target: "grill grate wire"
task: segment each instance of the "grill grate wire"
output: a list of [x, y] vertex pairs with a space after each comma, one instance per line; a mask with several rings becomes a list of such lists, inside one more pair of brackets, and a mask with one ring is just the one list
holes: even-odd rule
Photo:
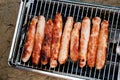
[[[21, 18], [22, 27], [19, 36], [18, 41], [18, 45], [16, 50], [16, 54], [13, 55], [12, 62], [20, 66], [34, 69], [39, 70], [41, 70], [53, 73], [54, 72], [58, 74], [63, 74], [71, 76], [80, 78], [81, 76], [86, 77], [86, 79], [92, 78], [95, 79], [112, 80], [116, 80], [118, 75], [119, 60], [120, 58], [116, 52], [115, 51], [117, 45], [119, 45], [119, 39], [117, 40], [116, 39], [117, 35], [119, 35], [120, 33], [120, 21], [119, 23], [120, 18], [119, 14], [120, 14], [119, 10], [109, 9], [111, 8], [98, 7], [86, 5], [69, 3], [60, 1], [38, 0], [33, 0], [33, 1], [29, 3], [29, 6], [26, 6], [27, 2], [26, 0], [25, 0], [24, 4], [23, 8], [25, 5], [26, 7], [24, 11], [24, 7], [23, 9], [23, 17], [23, 21]], [[59, 65], [55, 68], [50, 68], [48, 64], [45, 66], [41, 64], [37, 65], [39, 66], [34, 65], [31, 63], [31, 59], [26, 63], [22, 62], [21, 59], [22, 54], [24, 49], [24, 45], [26, 38], [26, 34], [28, 27], [27, 27], [29, 24], [33, 16], [44, 15], [47, 21], [48, 18], [54, 19], [54, 17], [57, 12], [61, 13], [63, 17], [63, 22], [65, 22], [67, 16], [71, 16], [75, 18], [74, 19], [75, 22], [80, 21], [86, 16], [90, 17], [91, 21], [93, 17], [97, 16], [101, 17], [102, 20], [105, 19], [109, 21], [110, 22], [109, 29], [109, 39], [107, 53], [106, 63], [103, 69], [101, 70], [96, 70], [96, 68], [94, 68], [90, 69], [87, 65], [83, 68], [78, 67], [78, 62], [72, 62], [70, 58], [70, 56], [65, 64], [61, 65], [57, 64]], [[116, 40], [116, 42], [114, 42], [115, 40]]]

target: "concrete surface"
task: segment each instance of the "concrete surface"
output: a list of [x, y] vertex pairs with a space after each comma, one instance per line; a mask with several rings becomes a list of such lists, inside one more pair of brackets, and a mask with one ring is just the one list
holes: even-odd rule
[[[19, 8], [20, 0], [0, 0], [0, 25], [1, 23], [0, 28], [0, 53], [1, 51], [0, 56], [0, 80], [64, 80], [62, 79], [56, 78], [40, 74], [38, 74], [30, 72], [19, 70], [9, 67], [7, 62], [10, 48], [13, 35], [13, 34], [15, 27], [17, 16]], [[120, 6], [120, 0], [80, 0], [86, 2], [101, 4], [110, 5], [116, 6]]]

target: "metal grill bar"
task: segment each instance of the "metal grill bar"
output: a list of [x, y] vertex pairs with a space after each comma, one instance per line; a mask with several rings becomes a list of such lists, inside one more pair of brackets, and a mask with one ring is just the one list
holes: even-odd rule
[[105, 19], [106, 14], [106, 10], [105, 9], [104, 18]]
[[97, 15], [98, 7], [96, 7], [95, 17]]
[[[113, 29], [113, 24], [114, 20], [115, 12], [113, 14], [112, 25], [111, 25]], [[110, 64], [109, 71], [108, 72], [108, 76], [107, 74], [109, 80], [110, 70], [111, 66], [111, 62]], [[112, 54], [110, 60], [111, 61], [112, 60], [113, 50], [114, 46], [112, 46]], [[111, 39], [111, 35], [112, 31], [111, 29], [110, 37]]]
[[47, 17], [48, 19], [49, 9], [50, 11], [50, 6], [51, 2], [49, 2], [49, 5], [47, 13]]
[[81, 20], [83, 18], [84, 6], [83, 7], [82, 13], [81, 16]]
[[45, 11], [47, 0], [45, 0], [44, 10], [43, 11], [43, 16], [45, 13]]
[[39, 13], [40, 16], [41, 12], [43, 0], [41, 0], [40, 8]]
[[52, 10], [51, 19], [53, 16], [53, 14], [55, 2], [54, 1]]
[[80, 10], [80, 6], [79, 6], [77, 14], [77, 18], [76, 21], [78, 21], [78, 17]]
[[87, 16], [89, 8], [87, 8], [87, 11], [86, 16]]
[[[116, 27], [114, 39], [115, 40], [117, 27], [118, 27], [117, 24], [118, 26], [119, 15], [119, 14], [118, 14], [117, 18]], [[115, 73], [114, 75], [115, 71], [116, 60], [115, 58], [115, 62], [113, 70], [113, 75], [112, 80], [114, 80], [114, 77]], [[117, 52], [115, 56], [116, 58], [117, 56]], [[119, 13], [120, 11], [118, 12]]]
[[37, 2], [34, 15], [35, 17], [37, 10], [38, 4], [38, 0], [37, 1]]
[[58, 3], [56, 13], [58, 12], [59, 5], [59, 1]]
[[[118, 25], [120, 25], [118, 21], [119, 21], [119, 14], [120, 14], [118, 9], [111, 8], [107, 8], [103, 6], [93, 6], [86, 4], [87, 5], [80, 3], [82, 4], [74, 3], [74, 4], [69, 2], [59, 1], [40, 0], [34, 1], [34, 0], [26, 2], [26, 0], [25, 0], [24, 5], [22, 9], [23, 9], [22, 14], [25, 12], [25, 15], [22, 15], [20, 16], [24, 18], [19, 20], [23, 22], [19, 23], [20, 24], [28, 26], [29, 23], [31, 18], [38, 15], [44, 15], [46, 19], [50, 18], [53, 19], [53, 18], [57, 12], [60, 12], [63, 16], [63, 20], [67, 19], [65, 18], [69, 16], [70, 16], [74, 17], [74, 21], [78, 22], [80, 21], [86, 16], [90, 17], [91, 21], [95, 16], [101, 17], [102, 21], [103, 19], [107, 19], [110, 22], [109, 31], [110, 32], [109, 35], [111, 41], [109, 42], [108, 43], [108, 49], [107, 60], [104, 69], [100, 70], [96, 70], [96, 68], [94, 68], [90, 69], [87, 65], [83, 68], [80, 68], [78, 64], [78, 62], [72, 62], [70, 58], [70, 55], [66, 63], [63, 65], [57, 64], [59, 65], [55, 68], [50, 68], [50, 66], [49, 65], [45, 65], [45, 66], [41, 64], [37, 66], [33, 65], [30, 59], [27, 63], [22, 62], [21, 60], [21, 56], [23, 52], [24, 49], [23, 46], [24, 43], [26, 38], [26, 33], [27, 31], [22, 28], [21, 31], [22, 34], [18, 43], [19, 44], [18, 46], [17, 53], [19, 54], [14, 54], [15, 59], [13, 58], [12, 57], [12, 62], [19, 66], [27, 68], [49, 72], [52, 72], [53, 75], [54, 71], [56, 74], [63, 75], [80, 78], [81, 76], [81, 79], [84, 75], [85, 79], [95, 79], [112, 80], [117, 79], [115, 76], [119, 74], [114, 74], [118, 68], [119, 64], [118, 63], [118, 55], [116, 54], [112, 54], [114, 53], [115, 45], [112, 45], [112, 48], [111, 45], [112, 42], [114, 44], [111, 39], [112, 37], [114, 38], [113, 42], [115, 40], [117, 35], [117, 31], [120, 31]], [[20, 37], [18, 36], [18, 34], [16, 38]], [[26, 13], [25, 10], [25, 6], [26, 8]], [[113, 36], [113, 31], [114, 31], [114, 35]], [[119, 45], [119, 43], [116, 44]], [[116, 20], [117, 22], [114, 21]], [[26, 5], [27, 3], [27, 7]], [[28, 5], [29, 3], [29, 7]], [[112, 69], [112, 73], [111, 71]], [[111, 50], [113, 51], [110, 51]]]

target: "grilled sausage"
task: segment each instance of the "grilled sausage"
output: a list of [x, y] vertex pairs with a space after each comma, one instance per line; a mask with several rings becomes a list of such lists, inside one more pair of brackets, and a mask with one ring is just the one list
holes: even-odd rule
[[73, 21], [74, 23], [73, 18], [74, 17], [67, 17], [67, 20], [65, 24], [64, 31], [62, 37], [61, 43], [60, 52], [58, 60], [60, 64], [64, 64], [68, 58], [68, 53], [70, 40], [71, 33], [73, 25]]
[[26, 41], [24, 47], [24, 51], [22, 56], [22, 60], [23, 62], [27, 62], [29, 59], [32, 53], [33, 48], [34, 44], [34, 40], [35, 34], [36, 26], [38, 19], [34, 17], [30, 23], [28, 30], [27, 35]]
[[50, 63], [50, 67], [53, 68], [57, 66], [58, 62], [57, 62], [60, 48], [60, 44], [62, 33], [62, 23], [63, 25], [62, 20], [62, 15], [59, 13], [57, 13], [54, 20], [53, 34], [52, 42], [52, 46], [51, 55]]
[[32, 59], [32, 63], [34, 63], [36, 65], [40, 64], [39, 63], [40, 56], [41, 48], [44, 36], [45, 20], [44, 16], [40, 16], [39, 15], [38, 20], [37, 28], [35, 36], [35, 41], [33, 50]]
[[88, 44], [90, 33], [90, 19], [87, 17], [85, 17], [82, 22], [81, 32], [80, 45], [79, 59], [79, 65], [81, 68], [85, 66], [86, 64], [87, 52]]
[[42, 45], [41, 54], [41, 63], [44, 65], [46, 65], [48, 62], [50, 58], [51, 53], [51, 49], [52, 37], [52, 33], [53, 23], [51, 19], [49, 19], [46, 23], [44, 33], [44, 40]]
[[96, 69], [102, 69], [104, 67], [106, 55], [107, 46], [108, 38], [108, 25], [109, 25], [108, 21], [104, 20], [101, 24], [101, 29], [99, 34], [98, 47], [97, 53], [96, 64]]
[[92, 24], [93, 24], [92, 27], [91, 35], [90, 35], [88, 47], [87, 60], [88, 66], [91, 68], [95, 66], [96, 60], [96, 56], [98, 44], [98, 37], [100, 28], [100, 24], [101, 20], [99, 17], [95, 17], [94, 19], [93, 17]]
[[78, 55], [79, 41], [79, 33], [80, 35], [79, 31], [80, 33], [81, 23], [80, 22], [76, 22], [74, 25], [74, 30], [73, 28], [71, 36], [70, 49], [70, 56], [72, 60], [73, 62], [74, 60], [74, 62], [78, 60]]

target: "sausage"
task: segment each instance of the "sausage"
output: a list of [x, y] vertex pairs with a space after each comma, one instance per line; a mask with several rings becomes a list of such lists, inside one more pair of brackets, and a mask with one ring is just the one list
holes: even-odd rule
[[46, 22], [45, 27], [44, 34], [44, 38], [41, 51], [41, 63], [44, 65], [46, 65], [48, 62], [50, 58], [51, 54], [51, 47], [52, 39], [52, 35], [53, 21], [50, 19]]
[[72, 60], [73, 62], [74, 60], [74, 62], [78, 60], [78, 55], [79, 41], [79, 35], [80, 37], [79, 33], [80, 35], [79, 31], [80, 33], [81, 23], [80, 22], [76, 22], [74, 25], [74, 27], [72, 31], [71, 36], [70, 49], [70, 56]]
[[87, 63], [90, 68], [94, 67], [96, 62], [96, 58], [98, 43], [98, 39], [100, 27], [101, 19], [98, 17], [96, 17], [92, 19], [92, 25], [93, 23], [92, 28], [91, 35], [90, 35], [88, 47], [87, 59]]
[[45, 20], [44, 16], [40, 16], [39, 15], [38, 20], [37, 28], [35, 36], [35, 41], [33, 50], [32, 59], [32, 63], [36, 65], [40, 64], [39, 63], [40, 56], [41, 54], [40, 55], [41, 49], [41, 48], [44, 36]]
[[58, 60], [60, 64], [64, 64], [68, 58], [68, 53], [70, 40], [71, 33], [74, 21], [73, 22], [73, 17], [67, 17], [67, 20], [64, 27], [64, 31], [62, 37], [61, 44], [60, 51], [59, 55]]
[[32, 53], [34, 44], [34, 40], [36, 28], [36, 25], [38, 20], [35, 16], [34, 19], [33, 17], [31, 21], [28, 29], [26, 41], [24, 47], [24, 51], [22, 56], [22, 60], [23, 62], [27, 62], [29, 59]]
[[54, 22], [53, 32], [52, 35], [53, 33], [52, 44], [51, 54], [50, 63], [50, 67], [53, 68], [57, 66], [58, 62], [56, 61], [58, 61], [58, 57], [60, 49], [60, 46], [62, 34], [62, 29], [63, 25], [62, 20], [62, 15], [59, 13], [57, 13], [55, 17]]
[[82, 69], [86, 64], [87, 52], [88, 44], [90, 33], [90, 19], [87, 17], [85, 17], [82, 22], [81, 32], [80, 45], [79, 59], [79, 65]]
[[104, 67], [106, 56], [107, 45], [108, 39], [108, 28], [109, 24], [108, 21], [104, 20], [101, 24], [101, 29], [99, 34], [98, 47], [97, 53], [96, 64], [96, 69], [102, 69]]

